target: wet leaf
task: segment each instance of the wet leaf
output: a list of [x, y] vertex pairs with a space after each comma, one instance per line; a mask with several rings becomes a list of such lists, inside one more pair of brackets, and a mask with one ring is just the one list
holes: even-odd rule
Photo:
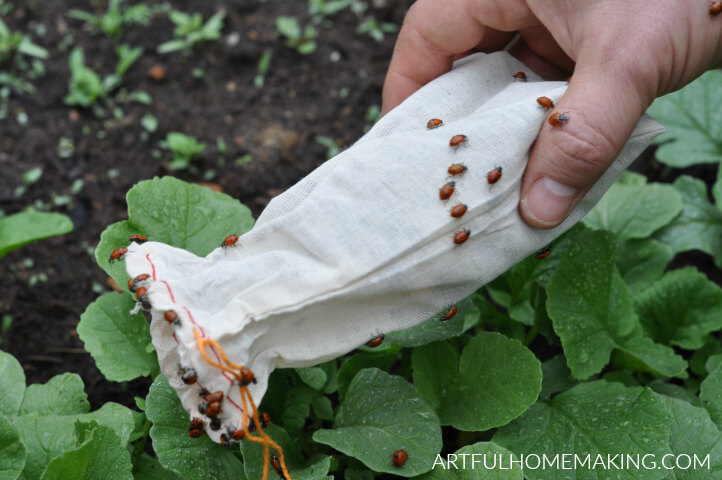
[[0, 218], [0, 258], [4, 257], [7, 253], [29, 243], [46, 238], [64, 234], [73, 230], [73, 223], [66, 215], [55, 213], [39, 212], [31, 208], [22, 212]]
[[18, 432], [9, 420], [0, 414], [0, 479], [5, 480], [13, 480], [19, 476], [25, 465], [27, 454], [26, 449], [22, 441]]
[[23, 396], [26, 388], [24, 371], [17, 360], [11, 354], [0, 351], [0, 378], [2, 378], [2, 388], [0, 388], [0, 414], [11, 415], [17, 414], [23, 399]]
[[[453, 454], [443, 456], [439, 455], [435, 461], [433, 471], [421, 476], [419, 480], [523, 480], [523, 472], [518, 463], [512, 465], [510, 461], [511, 452], [493, 442], [478, 442], [472, 445], [468, 445], [458, 450]], [[517, 463], [519, 459], [514, 455], [514, 459]]]

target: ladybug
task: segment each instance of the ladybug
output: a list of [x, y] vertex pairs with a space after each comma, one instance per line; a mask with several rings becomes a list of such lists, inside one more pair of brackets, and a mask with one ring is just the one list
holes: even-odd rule
[[220, 429], [222, 425], [221, 426], [221, 421], [217, 417], [213, 417], [210, 423], [210, 426], [211, 430], [216, 431]]
[[494, 184], [499, 181], [502, 176], [502, 167], [496, 167], [488, 172], [487, 176], [487, 180], [489, 184]]
[[393, 453], [393, 464], [397, 467], [402, 467], [406, 462], [408, 458], [408, 455], [406, 451], [402, 449], [400, 449]]
[[[260, 419], [261, 427], [264, 431], [270, 423], [270, 417], [268, 413], [264, 412], [260, 415]], [[255, 431], [256, 426], [252, 418], [249, 420], [249, 424], [248, 428], [249, 432], [251, 432]]]
[[452, 208], [450, 213], [452, 217], [456, 218], [460, 218], [461, 217], [466, 213], [467, 209], [467, 205], [463, 204], [457, 204]]
[[514, 80], [527, 81], [527, 76], [524, 71], [519, 71], [513, 75]]
[[446, 321], [451, 319], [456, 315], [458, 311], [458, 306], [454, 305], [439, 319], [442, 321]]
[[252, 383], [257, 383], [254, 373], [249, 369], [242, 366], [240, 374], [241, 379], [240, 380], [241, 386], [244, 387]]
[[453, 195], [455, 188], [455, 181], [451, 181], [441, 187], [439, 191], [439, 195], [440, 199], [445, 200], [449, 198]]
[[451, 165], [448, 169], [448, 173], [451, 175], [459, 175], [463, 173], [463, 172], [467, 170], [466, 166], [460, 163], [456, 163]]
[[716, 1], [711, 4], [708, 11], [710, 16], [714, 17], [722, 13], [722, 1]]
[[468, 137], [466, 135], [458, 134], [459, 135], [455, 135], [450, 139], [449, 144], [452, 147], [457, 147], [466, 141], [467, 141]]
[[230, 445], [230, 438], [227, 433], [223, 433], [220, 437], [220, 441], [221, 445], [228, 446]]
[[540, 260], [545, 258], [549, 256], [551, 252], [551, 244], [546, 247], [535, 254], [535, 258]]
[[138, 284], [149, 279], [150, 275], [145, 273], [139, 275], [132, 279], [129, 279], [128, 284], [128, 288], [133, 292], [135, 292], [138, 287]]
[[228, 235], [221, 244], [221, 247], [231, 247], [235, 245], [238, 241], [240, 236], [233, 234], [232, 235]]
[[228, 428], [228, 433], [232, 439], [238, 441], [242, 440], [245, 436], [245, 432], [241, 429], [235, 429], [235, 430]]
[[219, 402], [213, 402], [208, 404], [205, 410], [205, 414], [209, 417], [214, 417], [218, 415], [220, 413], [221, 409], [221, 403]]
[[169, 323], [171, 323], [175, 322], [178, 318], [178, 316], [175, 310], [166, 310], [164, 313], [164, 320]]
[[367, 347], [372, 348], [378, 347], [383, 341], [384, 339], [384, 335], [380, 335], [380, 336], [374, 338], [368, 342], [366, 344]]
[[188, 370], [184, 370], [181, 377], [182, 380], [185, 384], [190, 385], [195, 384], [197, 381], [197, 375], [195, 370], [194, 369], [190, 369]]
[[189, 436], [193, 438], [197, 438], [202, 436], [203, 432], [202, 430], [190, 430], [189, 432]]
[[200, 430], [204, 428], [205, 424], [205, 423], [201, 418], [195, 417], [190, 421], [189, 428], [189, 430]]
[[432, 129], [437, 128], [443, 124], [443, 122], [441, 119], [433, 118], [427, 122], [427, 129]]
[[286, 478], [281, 467], [280, 462], [278, 457], [275, 453], [271, 455], [271, 463], [273, 467], [276, 471], [279, 476], [282, 480], [286, 480]]
[[560, 126], [568, 121], [569, 121], [569, 117], [564, 113], [553, 113], [549, 118], [549, 123], [553, 126]]
[[210, 393], [207, 389], [203, 388], [202, 387], [199, 391], [199, 396], [203, 398], [205, 398]]
[[568, 83], [571, 83], [572, 78], [571, 74], [568, 78], [567, 76], [566, 82]]
[[206, 402], [202, 402], [198, 405], [198, 409], [201, 414], [205, 415], [208, 407], [208, 405]]
[[129, 237], [129, 241], [131, 242], [135, 242], [139, 244], [141, 244], [147, 241], [147, 237], [146, 237], [142, 235], [132, 235]]
[[139, 287], [135, 292], [136, 298], [141, 304], [143, 308], [147, 310], [151, 309], [151, 305], [148, 298], [147, 291], [147, 287]]
[[124, 255], [128, 252], [128, 249], [124, 247], [120, 247], [116, 249], [110, 254], [109, 261], [109, 263], [113, 263], [116, 260], [121, 260]]
[[545, 96], [544, 96], [537, 98], [537, 103], [542, 107], [546, 109], [553, 108], [554, 104], [552, 100]]
[[455, 244], [462, 244], [467, 241], [470, 235], [470, 230], [466, 229], [461, 231], [460, 231], [455, 234], [453, 240]]
[[208, 403], [221, 402], [222, 402], [224, 397], [224, 393], [223, 392], [219, 390], [214, 392], [206, 397], [205, 399]]

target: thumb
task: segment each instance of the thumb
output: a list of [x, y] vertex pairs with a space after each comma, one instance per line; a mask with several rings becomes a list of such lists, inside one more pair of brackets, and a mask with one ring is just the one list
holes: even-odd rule
[[569, 120], [560, 125], [555, 126], [545, 121], [530, 154], [529, 162], [525, 172], [521, 190], [520, 213], [531, 226], [547, 229], [555, 227], [562, 222], [618, 155], [652, 98], [643, 91], [643, 82], [634, 82], [633, 78], [620, 72], [604, 71], [602, 66], [585, 66], [578, 63], [568, 90], [558, 104], [550, 110], [550, 116], [556, 113], [565, 113]]

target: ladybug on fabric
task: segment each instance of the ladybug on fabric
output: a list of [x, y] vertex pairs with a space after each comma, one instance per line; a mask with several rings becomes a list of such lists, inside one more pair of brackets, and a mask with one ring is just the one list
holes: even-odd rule
[[442, 186], [439, 191], [439, 197], [441, 200], [445, 200], [451, 197], [453, 194], [455, 190], [455, 182], [451, 181]]
[[535, 258], [540, 260], [545, 258], [549, 256], [551, 252], [551, 244], [546, 247], [535, 254]]
[[210, 405], [210, 403], [219, 402], [219, 403], [223, 401], [224, 395], [223, 391], [218, 390], [214, 392], [206, 397], [205, 399]]
[[110, 254], [109, 261], [109, 263], [112, 263], [117, 260], [122, 260], [123, 256], [128, 253], [128, 249], [125, 247], [120, 247], [116, 249]]
[[189, 436], [195, 438], [202, 436], [205, 423], [202, 419], [196, 417], [191, 420], [189, 427]]
[[459, 175], [463, 173], [463, 172], [467, 170], [466, 166], [460, 163], [455, 163], [451, 165], [450, 165], [447, 171], [451, 175]]
[[502, 176], [502, 167], [496, 167], [488, 172], [487, 176], [487, 180], [488, 184], [494, 184], [498, 182], [501, 178]]
[[443, 120], [436, 118], [432, 118], [434, 119], [430, 119], [427, 123], [427, 129], [432, 129], [437, 128], [443, 124]]
[[134, 242], [140, 244], [142, 244], [147, 241], [147, 237], [146, 237], [142, 235], [132, 235], [128, 238], [130, 242]]
[[221, 403], [219, 402], [208, 403], [205, 409], [205, 415], [209, 417], [214, 417], [218, 415], [220, 413], [221, 409]]
[[455, 218], [459, 218], [463, 216], [466, 213], [467, 209], [467, 205], [463, 204], [456, 204], [451, 210], [450, 215]]
[[375, 348], [377, 347], [382, 343], [384, 339], [384, 335], [380, 335], [380, 336], [374, 338], [368, 342], [366, 344], [367, 347], [371, 348]]
[[458, 307], [454, 304], [439, 320], [443, 321], [447, 321], [452, 319], [456, 315], [458, 311]]
[[213, 417], [210, 423], [210, 426], [211, 430], [216, 431], [218, 431], [221, 427], [222, 425], [220, 419], [217, 417]]
[[229, 428], [228, 430], [228, 434], [233, 440], [238, 441], [242, 440], [245, 436], [245, 432], [241, 429], [233, 429]]
[[241, 386], [245, 387], [251, 383], [257, 383], [254, 373], [249, 369], [242, 366], [240, 374], [240, 382]]
[[714, 17], [722, 13], [722, 1], [716, 1], [711, 4], [708, 11], [710, 16]]
[[140, 283], [145, 281], [149, 279], [150, 275], [145, 273], [144, 274], [140, 274], [135, 277], [136, 278], [130, 279], [129, 279], [128, 283], [128, 287], [130, 291], [135, 292], [139, 286]]
[[566, 115], [566, 113], [553, 113], [549, 118], [549, 123], [553, 126], [560, 126], [569, 121], [569, 116]]
[[544, 96], [537, 98], [537, 103], [542, 107], [545, 109], [553, 108], [554, 104], [552, 100], [545, 96]]
[[135, 292], [136, 298], [141, 304], [143, 308], [147, 310], [151, 309], [151, 304], [150, 304], [146, 287], [139, 287]]
[[459, 134], [452, 136], [449, 142], [450, 147], [457, 147], [469, 139], [466, 135]]
[[465, 243], [468, 239], [470, 235], [471, 231], [467, 229], [460, 231], [455, 234], [453, 240], [455, 244], [459, 245]]
[[239, 239], [239, 236], [234, 234], [230, 235], [228, 235], [221, 244], [221, 247], [230, 247], [235, 246]]
[[513, 75], [513, 77], [515, 80], [524, 81], [526, 82], [527, 80], [527, 76], [524, 71], [519, 71]]
[[392, 458], [393, 464], [397, 467], [402, 467], [406, 462], [408, 458], [408, 454], [407, 454], [406, 450], [400, 449], [395, 452], [394, 453]]
[[174, 310], [166, 310], [164, 313], [164, 320], [169, 323], [171, 323], [175, 322], [178, 318], [177, 312]]
[[191, 385], [196, 383], [197, 381], [197, 374], [195, 370], [193, 369], [182, 369], [181, 380], [187, 385]]

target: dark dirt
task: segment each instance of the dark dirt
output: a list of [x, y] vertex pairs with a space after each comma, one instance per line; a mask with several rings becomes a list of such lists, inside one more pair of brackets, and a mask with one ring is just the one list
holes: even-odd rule
[[[97, 119], [91, 111], [64, 106], [70, 76], [67, 57], [75, 45], [84, 48], [86, 65], [105, 76], [113, 71], [116, 60], [113, 41], [102, 35], [92, 35], [80, 22], [65, 15], [71, 9], [105, 11], [105, 2], [68, 1], [50, 2], [15, 0], [15, 10], [4, 19], [11, 29], [30, 33], [34, 41], [50, 50], [46, 76], [34, 82], [38, 92], [11, 96], [7, 118], [0, 121], [0, 209], [10, 215], [38, 202], [72, 217], [74, 231], [62, 237], [49, 239], [12, 252], [0, 261], [0, 315], [12, 315], [10, 330], [2, 333], [0, 348], [18, 357], [30, 383], [45, 382], [54, 375], [67, 371], [77, 373], [83, 378], [93, 409], [110, 400], [132, 406], [134, 395], [146, 395], [149, 379], [122, 384], [105, 381], [74, 331], [84, 309], [103, 291], [109, 290], [106, 276], [90, 255], [104, 228], [127, 217], [125, 194], [137, 181], [171, 173], [190, 182], [210, 181], [251, 208], [256, 217], [271, 198], [296, 182], [326, 160], [326, 148], [315, 141], [317, 135], [327, 136], [346, 147], [363, 134], [369, 107], [380, 104], [381, 88], [396, 36], [387, 34], [381, 44], [355, 30], [363, 18], [347, 10], [332, 17], [330, 23], [319, 28], [318, 49], [306, 57], [285, 46], [275, 32], [275, 19], [280, 15], [296, 16], [302, 25], [308, 24], [307, 2], [229, 0], [212, 2], [170, 1], [173, 8], [189, 12], [201, 12], [206, 19], [220, 7], [228, 12], [221, 40], [198, 47], [191, 55], [154, 53], [157, 45], [172, 38], [173, 26], [164, 15], [155, 16], [150, 27], [126, 27], [123, 42], [146, 50], [125, 76], [123, 87], [148, 92], [154, 101], [148, 106], [137, 103], [121, 104], [124, 114], [121, 120]], [[171, 172], [168, 166], [172, 156], [165, 149], [157, 160], [151, 153], [170, 130], [194, 136], [209, 145], [200, 159], [194, 162], [197, 172]], [[384, 22], [400, 24], [411, 1], [373, 1], [366, 13]], [[13, 195], [24, 171], [42, 166], [44, 176], [21, 197]], [[263, 89], [253, 88], [258, 61], [265, 49], [273, 53]], [[149, 112], [158, 118], [158, 130], [143, 141], [140, 119]], [[58, 144], [62, 137], [71, 139], [75, 149], [68, 159], [58, 155]], [[162, 65], [166, 73], [163, 82], [151, 81], [147, 72], [155, 65]], [[69, 195], [73, 200], [65, 207], [52, 207], [55, 195]], [[227, 146], [226, 161], [221, 163], [215, 141], [221, 137]], [[74, 36], [70, 48], [61, 52], [57, 47], [68, 33]], [[72, 195], [70, 187], [77, 178], [85, 181], [81, 192]], [[236, 166], [234, 159], [250, 153], [251, 162]], [[43, 272], [48, 278], [31, 286], [31, 278]], [[23, 126], [15, 118], [23, 111], [29, 119]], [[46, 27], [44, 37], [33, 33], [38, 25]], [[196, 78], [191, 71], [201, 67], [204, 77]], [[203, 176], [214, 170], [213, 179]], [[233, 36], [241, 40], [232, 46]]]

